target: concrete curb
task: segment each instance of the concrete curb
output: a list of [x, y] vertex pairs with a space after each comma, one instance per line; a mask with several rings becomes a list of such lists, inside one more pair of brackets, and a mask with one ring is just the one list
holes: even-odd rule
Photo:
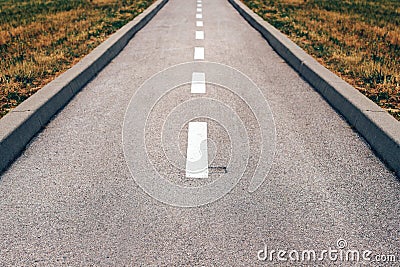
[[74, 95], [78, 92], [122, 50], [136, 33], [145, 26], [169, 0], [158, 0], [130, 22], [117, 31], [74, 66], [44, 87], [10, 112], [0, 120], [0, 173], [2, 173], [20, 154], [33, 137], [48, 123], [55, 114], [69, 102]]
[[313, 86], [327, 101], [334, 108], [345, 117], [345, 118], [366, 140], [379, 157], [386, 163], [389, 168], [395, 171], [398, 177], [400, 177], [400, 123], [389, 114], [357, 90], [317, 62], [314, 58], [309, 55], [287, 37], [252, 11], [244, 4], [238, 0], [228, 0], [233, 6], [249, 23], [253, 27], [258, 30], [282, 58], [283, 58]]

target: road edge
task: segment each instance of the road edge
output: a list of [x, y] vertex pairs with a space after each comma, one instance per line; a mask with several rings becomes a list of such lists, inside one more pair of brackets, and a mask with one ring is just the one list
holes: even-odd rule
[[326, 101], [346, 119], [351, 126], [355, 128], [358, 132], [368, 143], [377, 156], [400, 178], [400, 123], [388, 113], [349, 84], [323, 66], [317, 61], [298, 46], [286, 36], [251, 10], [243, 3], [238, 0], [228, 0], [244, 19], [261, 34], [281, 57], [285, 60], [309, 83], [324, 97]]
[[135, 34], [145, 26], [169, 0], [157, 0], [144, 11], [113, 34], [76, 64], [19, 105], [14, 109], [0, 119], [0, 174], [4, 172], [23, 151], [35, 135], [41, 131], [52, 118], [58, 112], [94, 77], [125, 47]]

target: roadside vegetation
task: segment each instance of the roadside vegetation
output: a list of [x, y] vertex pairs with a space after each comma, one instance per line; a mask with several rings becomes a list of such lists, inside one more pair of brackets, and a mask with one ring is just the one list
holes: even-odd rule
[[4, 116], [9, 110], [16, 106], [56, 77], [76, 63], [102, 42], [111, 34], [145, 10], [155, 0], [29, 0], [0, 0], [0, 117]]
[[241, 0], [246, 4], [256, 13], [284, 33], [307, 52], [312, 55], [321, 63], [348, 82], [380, 106], [393, 115], [396, 119], [400, 120], [400, 0]]

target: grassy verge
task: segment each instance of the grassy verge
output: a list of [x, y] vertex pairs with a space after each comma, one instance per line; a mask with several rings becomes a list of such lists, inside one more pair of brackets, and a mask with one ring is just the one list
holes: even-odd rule
[[155, 0], [50, 0], [0, 0], [0, 117], [4, 116], [9, 110], [16, 106], [56, 77], [76, 63], [91, 51], [111, 34], [145, 10]]
[[246, 4], [256, 13], [287, 35], [302, 48], [317, 59], [321, 63], [348, 82], [376, 103], [393, 115], [396, 119], [400, 120], [400, 0], [241, 0]]

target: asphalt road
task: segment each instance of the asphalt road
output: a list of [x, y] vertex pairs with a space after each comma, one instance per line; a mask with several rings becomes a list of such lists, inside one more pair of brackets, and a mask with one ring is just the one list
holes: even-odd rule
[[[279, 261], [277, 254], [273, 254], [273, 261], [258, 259], [264, 255], [261, 249], [294, 251], [339, 249], [364, 251], [371, 250], [371, 261], [393, 254], [398, 262], [386, 263], [391, 266], [400, 265], [400, 182], [373, 153], [360, 136], [295, 72], [279, 57], [259, 34], [247, 24], [226, 0], [209, 0], [171, 0], [142, 31], [138, 32], [125, 49], [57, 115], [32, 142], [20, 158], [0, 178], [0, 266], [265, 266], [273, 264], [287, 266], [307, 264], [352, 266], [356, 263], [326, 258], [321, 262], [303, 261]], [[189, 121], [207, 122], [208, 173], [206, 178], [188, 178], [185, 170]], [[190, 82], [195, 71], [205, 73], [206, 93], [192, 93]], [[181, 188], [209, 186], [200, 196], [196, 190], [186, 193], [164, 190], [169, 184], [177, 184]], [[264, 166], [265, 180], [253, 193], [248, 190], [253, 180], [263, 182], [256, 166]], [[204, 60], [224, 64], [202, 63], [196, 59], [195, 47], [204, 47]], [[165, 180], [145, 180], [143, 185], [138, 177], [147, 178], [157, 173]], [[222, 195], [213, 199], [213, 185], [217, 185]], [[255, 90], [246, 82], [251, 79], [260, 91]], [[378, 262], [363, 261], [370, 266], [379, 266]], [[170, 68], [177, 64], [194, 61], [188, 64]], [[196, 26], [196, 21], [203, 21], [203, 26]], [[202, 201], [204, 194], [210, 197]]]

